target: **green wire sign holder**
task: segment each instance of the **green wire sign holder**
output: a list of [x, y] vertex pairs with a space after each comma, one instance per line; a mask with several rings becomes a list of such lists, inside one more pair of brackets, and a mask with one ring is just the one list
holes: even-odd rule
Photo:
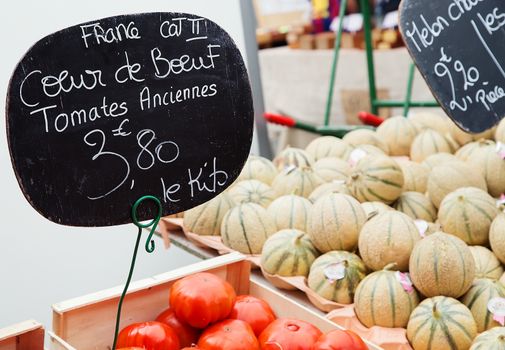
[[163, 12], [116, 16], [75, 25], [42, 38], [29, 49], [14, 70], [8, 89], [6, 108], [7, 139], [14, 172], [21, 190], [26, 199], [37, 212], [54, 223], [71, 226], [99, 227], [133, 223], [139, 228], [126, 285], [119, 303], [113, 349], [120, 326], [121, 307], [133, 274], [143, 228], [151, 230], [144, 248], [149, 254], [155, 250], [153, 235], [161, 217], [190, 209], [215, 197], [235, 181], [247, 159], [252, 141], [254, 116], [251, 90], [245, 65], [240, 52], [231, 38], [222, 28], [208, 19], [191, 14]]

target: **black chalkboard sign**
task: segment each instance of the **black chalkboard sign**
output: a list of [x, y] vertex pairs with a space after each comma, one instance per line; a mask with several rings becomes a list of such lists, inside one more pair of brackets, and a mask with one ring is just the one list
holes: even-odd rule
[[459, 127], [468, 132], [478, 133], [490, 128], [497, 124], [505, 115], [505, 0], [439, 0], [403, 0], [400, 11], [400, 25], [403, 36], [409, 51], [436, 98], [444, 110]]
[[[15, 69], [9, 86], [7, 100], [7, 135], [13, 166], [20, 186], [29, 203], [45, 217], [57, 223], [78, 226], [107, 226], [131, 222], [130, 207], [142, 195], [154, 195], [162, 201], [164, 215], [180, 212], [209, 200], [221, 192], [235, 180], [247, 158], [252, 140], [253, 120], [252, 96], [244, 62], [234, 42], [224, 30], [208, 19], [185, 13], [145, 13], [106, 18], [70, 27], [43, 38], [29, 50]], [[138, 218], [143, 221], [153, 215], [150, 207], [139, 207]]]

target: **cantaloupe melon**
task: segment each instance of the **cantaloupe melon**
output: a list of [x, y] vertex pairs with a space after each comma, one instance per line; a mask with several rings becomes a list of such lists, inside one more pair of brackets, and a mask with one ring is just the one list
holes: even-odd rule
[[361, 205], [366, 214], [367, 218], [371, 216], [372, 213], [376, 213], [373, 215], [379, 215], [386, 211], [390, 211], [394, 210], [393, 208], [387, 205], [382, 202], [362, 202]]
[[407, 326], [407, 337], [414, 350], [468, 350], [477, 334], [477, 328], [471, 312], [468, 308], [457, 300], [453, 298], [442, 296], [438, 296], [423, 300], [412, 313]]
[[402, 171], [404, 176], [404, 180], [403, 191], [413, 191], [422, 193], [426, 193], [428, 177], [431, 169], [430, 169], [425, 165], [414, 162], [407, 160], [397, 161]]
[[437, 218], [437, 210], [428, 197], [421, 193], [417, 192], [404, 192], [398, 199], [395, 203], [394, 206], [395, 209], [407, 215], [414, 220], [419, 219], [424, 220], [428, 222], [434, 222]]
[[260, 205], [266, 207], [277, 197], [276, 192], [268, 185], [260, 181], [256, 180], [245, 180], [239, 182], [235, 184], [230, 188], [228, 192], [230, 196], [236, 204], [247, 203], [255, 203]]
[[494, 135], [496, 128], [492, 128], [485, 131], [481, 133], [472, 134], [465, 132], [458, 127], [455, 123], [451, 123], [451, 128], [450, 132], [454, 139], [462, 146], [468, 143], [473, 141], [477, 141], [481, 139], [492, 139]]
[[500, 212], [493, 221], [490, 230], [489, 235], [490, 245], [492, 250], [499, 260], [505, 265], [505, 214]]
[[335, 180], [331, 182], [323, 184], [319, 186], [312, 192], [308, 198], [313, 204], [321, 197], [331, 193], [338, 193], [350, 195], [352, 194], [350, 192], [344, 181]]
[[224, 192], [209, 201], [185, 212], [183, 223], [186, 229], [199, 235], [219, 235], [220, 233], [221, 223], [223, 218], [228, 211], [236, 205], [226, 191]]
[[386, 143], [379, 137], [375, 131], [367, 129], [356, 129], [346, 134], [342, 139], [352, 146], [357, 147], [363, 145], [371, 145], [376, 147], [383, 151], [385, 154], [389, 154], [389, 149]]
[[380, 270], [391, 263], [395, 263], [395, 270], [408, 271], [409, 265], [409, 258], [413, 249], [415, 244], [421, 239], [419, 232], [412, 219], [405, 214], [395, 211], [387, 211], [383, 213], [373, 217], [364, 224], [359, 236], [359, 251], [362, 258], [368, 268], [375, 271]]
[[359, 161], [363, 158], [369, 156], [373, 157], [374, 156], [386, 156], [386, 154], [380, 149], [372, 145], [360, 145], [355, 148], [352, 151], [346, 161], [350, 164], [351, 168], [354, 168]]
[[287, 168], [279, 173], [274, 180], [272, 184], [272, 188], [277, 194], [279, 196], [291, 194], [296, 194], [307, 198], [312, 192], [312, 191], [325, 182], [309, 167], [299, 168], [291, 167], [293, 168]]
[[419, 130], [432, 129], [443, 135], [450, 132], [451, 124], [450, 126], [451, 120], [445, 116], [440, 115], [428, 112], [419, 112], [414, 114], [410, 115], [408, 119], [416, 125]]
[[502, 119], [498, 125], [495, 132], [494, 138], [496, 142], [498, 142], [505, 143], [505, 119]]
[[427, 188], [429, 197], [434, 205], [438, 208], [445, 196], [459, 188], [466, 187], [475, 187], [487, 191], [486, 181], [479, 171], [465, 163], [460, 161], [453, 161], [442, 165], [437, 166], [433, 168], [428, 178]]
[[475, 338], [469, 350], [505, 350], [505, 327], [496, 327], [482, 333]]
[[293, 167], [311, 167], [315, 162], [314, 158], [308, 153], [302, 149], [291, 147], [287, 147], [276, 156], [273, 161], [274, 166], [280, 171], [282, 171], [287, 168]]
[[421, 132], [414, 140], [411, 146], [410, 158], [416, 162], [421, 162], [425, 160], [428, 156], [442, 152], [445, 153], [454, 153], [455, 150], [449, 141], [444, 136], [437, 132], [430, 129], [428, 129]]
[[271, 185], [274, 179], [278, 172], [276, 168], [273, 163], [269, 160], [263, 157], [258, 156], [250, 155], [240, 174], [238, 178], [239, 181], [248, 180], [257, 180], [265, 183]]
[[419, 303], [419, 296], [417, 292], [414, 288], [404, 288], [401, 283], [402, 279], [409, 280], [408, 274], [401, 274], [396, 271], [391, 271], [386, 269], [374, 272], [363, 279], [356, 289], [354, 309], [359, 320], [367, 327], [378, 326], [392, 328], [406, 328], [411, 313]]
[[505, 192], [505, 161], [497, 151], [495, 145], [492, 144], [487, 146], [479, 148], [468, 157], [467, 162], [473, 169], [480, 171], [482, 175], [486, 180], [488, 192], [494, 197], [498, 197]]
[[467, 293], [461, 299], [462, 303], [468, 307], [472, 313], [477, 325], [477, 331], [480, 333], [494, 327], [499, 326], [499, 323], [493, 320], [493, 314], [488, 309], [488, 304], [491, 299], [499, 297], [501, 298], [505, 297], [505, 287], [500, 282], [485, 278], [480, 279], [476, 279]]
[[366, 275], [367, 271], [365, 265], [357, 255], [346, 251], [331, 251], [317, 258], [312, 265], [310, 271], [307, 282], [310, 289], [314, 291], [323, 298], [339, 303], [346, 304], [352, 304], [354, 299], [355, 291], [359, 283]]
[[428, 297], [443, 295], [457, 298], [466, 293], [471, 286], [475, 276], [475, 263], [472, 255], [467, 245], [460, 239], [455, 236], [440, 232], [428, 236], [416, 243], [410, 258], [409, 269], [413, 283], [418, 290], [424, 295]]
[[504, 272], [504, 270], [500, 262], [497, 258], [492, 251], [485, 247], [479, 246], [471, 246], [469, 247], [475, 262], [476, 270], [475, 278], [487, 278], [492, 280], [496, 280], [500, 279]]
[[268, 208], [268, 212], [270, 213], [274, 220], [277, 230], [290, 229], [297, 229], [307, 233], [308, 217], [312, 204], [309, 200], [303, 197], [294, 195], [287, 195], [278, 198], [272, 202]]
[[480, 139], [482, 140], [471, 142], [469, 143], [460, 148], [455, 154], [455, 155], [458, 159], [463, 161], [467, 161], [470, 156], [477, 150], [483, 147], [490, 146], [488, 145], [495, 146], [496, 146], [495, 142], [491, 140], [484, 139]]
[[352, 147], [346, 142], [336, 137], [332, 136], [323, 136], [317, 138], [310, 143], [305, 149], [308, 154], [316, 161], [323, 158], [332, 157], [346, 159], [348, 155], [352, 150]]
[[315, 163], [313, 167], [314, 172], [327, 183], [334, 180], [346, 180], [347, 176], [350, 174], [351, 170], [349, 163], [344, 160], [337, 158], [322, 158]]
[[505, 272], [499, 280], [504, 286], [505, 284]]
[[360, 204], [357, 200], [350, 196], [342, 194], [331, 193], [318, 199], [312, 207], [309, 216], [308, 233], [317, 249], [324, 253], [334, 250], [342, 250], [353, 251], [357, 246], [359, 233], [366, 220], [365, 213]]
[[464, 187], [456, 190], [447, 195], [443, 200], [440, 205], [438, 216], [444, 232], [452, 234], [460, 238], [470, 245], [487, 245], [489, 241], [489, 231], [491, 224], [498, 213], [495, 200], [486, 192], [480, 189], [471, 187]]
[[245, 254], [260, 254], [264, 243], [268, 237], [277, 232], [273, 219], [266, 209], [255, 203], [246, 203], [237, 206], [228, 211], [222, 221], [221, 228], [221, 236], [224, 244], [230, 248]]
[[374, 201], [380, 201], [389, 204], [398, 199], [403, 190], [404, 180], [403, 173], [398, 163], [388, 156], [369, 156], [360, 160], [347, 180], [347, 185], [353, 196], [361, 202]]
[[389, 155], [394, 156], [409, 156], [411, 145], [418, 132], [418, 130], [414, 123], [407, 119], [401, 116], [396, 116], [385, 120], [377, 129], [377, 135], [387, 144], [389, 151]]
[[448, 163], [452, 161], [458, 161], [458, 158], [453, 155], [454, 154], [444, 153], [439, 153], [430, 156], [425, 159], [421, 164], [427, 167], [430, 171], [435, 167], [439, 165], [443, 165]]
[[274, 275], [278, 275], [286, 277], [297, 276], [308, 276], [311, 266], [314, 261], [320, 254], [313, 245], [308, 235], [301, 231], [292, 229], [286, 229], [278, 232], [269, 237], [264, 244], [261, 255], [261, 265], [263, 270], [269, 274]]

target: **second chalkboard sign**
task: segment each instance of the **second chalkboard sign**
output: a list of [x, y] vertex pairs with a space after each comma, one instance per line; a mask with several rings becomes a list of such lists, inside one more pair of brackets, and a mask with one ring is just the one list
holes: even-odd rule
[[417, 0], [403, 0], [400, 12], [400, 27], [409, 51], [426, 81], [445, 112], [465, 131], [477, 133], [493, 127], [505, 116], [505, 44], [505, 2], [501, 0]]
[[[7, 104], [7, 135], [13, 166], [21, 188], [30, 204], [48, 219], [61, 224], [80, 226], [106, 226], [131, 222], [130, 207], [142, 195], [154, 195], [162, 201], [164, 215], [183, 211], [206, 201], [220, 193], [236, 179], [248, 155], [252, 139], [253, 123], [253, 109], [251, 92], [244, 62], [232, 39], [224, 30], [210, 20], [185, 13], [147, 13], [106, 18], [74, 26], [48, 36], [38, 42], [28, 51], [15, 70], [9, 86]], [[149, 218], [149, 208], [139, 208], [139, 220]]]

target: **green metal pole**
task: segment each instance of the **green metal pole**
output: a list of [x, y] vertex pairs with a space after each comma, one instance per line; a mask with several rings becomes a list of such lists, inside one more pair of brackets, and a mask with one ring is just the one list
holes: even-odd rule
[[373, 53], [372, 36], [372, 27], [370, 11], [369, 0], [360, 0], [361, 7], [363, 15], [364, 23], [364, 30], [366, 50], [368, 72], [369, 88], [369, 92], [371, 108], [371, 114], [378, 114], [378, 107], [376, 104], [377, 96], [375, 76], [374, 63]]
[[412, 100], [412, 92], [414, 77], [415, 71], [415, 67], [414, 63], [411, 63], [408, 79], [407, 86], [407, 90], [406, 95], [403, 112], [404, 117], [407, 117], [411, 104]]
[[[392, 108], [403, 108], [405, 105], [405, 101], [383, 100], [376, 100], [375, 104], [377, 107]], [[411, 108], [414, 107], [439, 107], [439, 104], [435, 101], [413, 101], [409, 104]]]
[[329, 125], [330, 116], [332, 107], [332, 103], [334, 94], [334, 87], [339, 56], [343, 27], [343, 22], [347, 5], [347, 0], [342, 0], [340, 5], [339, 16], [339, 25], [335, 41], [335, 45], [331, 70], [329, 91], [327, 101], [325, 113], [324, 124], [325, 126]]
[[316, 133], [318, 132], [317, 128], [318, 127], [311, 124], [303, 122], [304, 121], [295, 120], [295, 126], [293, 126], [297, 129], [305, 130], [306, 131]]

